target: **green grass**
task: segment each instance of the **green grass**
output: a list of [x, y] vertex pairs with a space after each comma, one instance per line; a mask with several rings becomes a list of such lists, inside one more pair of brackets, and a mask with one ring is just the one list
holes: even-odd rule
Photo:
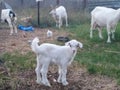
[[118, 24], [115, 35], [116, 40], [112, 40], [112, 43], [110, 44], [106, 43], [107, 39], [107, 34], [106, 30], [103, 30], [102, 33], [104, 38], [103, 40], [99, 39], [98, 35], [98, 31], [94, 31], [94, 34], [92, 39], [89, 38], [89, 30], [90, 26], [89, 23], [84, 24], [80, 25], [79, 25], [68, 28], [68, 29], [72, 34], [72, 38], [74, 38], [82, 42], [84, 46], [82, 50], [78, 51], [78, 53], [76, 57], [75, 56], [75, 60], [79, 62], [81, 64], [86, 67], [89, 73], [93, 74], [97, 74], [106, 75], [110, 77], [115, 78], [117, 79], [119, 84], [120, 84], [120, 76], [119, 78], [120, 74], [120, 33], [119, 28], [120, 30], [120, 24]]
[[24, 55], [19, 53], [20, 52], [15, 51], [17, 52], [10, 54], [11, 53], [6, 53], [0, 57], [3, 58], [3, 59], [5, 63], [5, 64], [11, 73], [13, 72], [17, 72], [22, 70], [22, 71], [30, 69], [33, 69], [35, 65], [36, 60], [35, 62], [35, 56], [32, 52], [28, 52], [28, 53]]

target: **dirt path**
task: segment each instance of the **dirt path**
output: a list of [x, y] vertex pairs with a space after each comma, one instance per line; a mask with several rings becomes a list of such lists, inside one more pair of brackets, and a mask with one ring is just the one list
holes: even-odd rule
[[[48, 78], [52, 86], [51, 88], [36, 84], [35, 80], [36, 78], [36, 76], [34, 70], [31, 70], [18, 73], [14, 75], [12, 75], [12, 77], [14, 80], [9, 81], [11, 82], [5, 82], [6, 86], [7, 87], [3, 89], [10, 90], [12, 86], [16, 88], [16, 90], [120, 90], [120, 89], [119, 85], [118, 87], [115, 80], [109, 78], [104, 76], [92, 75], [88, 74], [86, 70], [87, 69], [85, 69], [77, 64], [77, 62], [73, 62], [71, 66], [68, 69], [67, 79], [69, 83], [69, 85], [64, 87], [56, 82], [54, 81], [56, 80], [58, 76], [56, 67], [55, 66], [51, 66], [49, 71], [48, 74]], [[58, 35], [59, 36], [66, 36], [69, 34], [67, 33], [59, 32], [56, 30], [52, 30], [54, 34], [53, 36], [55, 37], [51, 38], [47, 38], [46, 36], [47, 28], [46, 30], [40, 29], [35, 29], [35, 31], [33, 32], [29, 32], [25, 33], [21, 31], [20, 30], [18, 35], [9, 36], [9, 30], [0, 30], [0, 53], [7, 52], [12, 52], [16, 50], [19, 50], [22, 54], [26, 53], [31, 50], [29, 44], [29, 40], [33, 39], [36, 35], [37, 36], [39, 37], [41, 42], [51, 42], [51, 43], [55, 41]], [[2, 88], [0, 88], [0, 90], [2, 90]]]

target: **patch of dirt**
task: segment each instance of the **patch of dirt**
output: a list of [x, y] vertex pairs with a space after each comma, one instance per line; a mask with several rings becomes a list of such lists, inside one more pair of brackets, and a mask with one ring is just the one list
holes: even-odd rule
[[[34, 70], [23, 71], [12, 74], [14, 75], [9, 75], [10, 78], [9, 78], [5, 80], [4, 81], [2, 86], [0, 86], [0, 90], [12, 90], [13, 88], [16, 90], [120, 90], [120, 88], [117, 84], [116, 81], [110, 78], [103, 76], [95, 75], [91, 75], [86, 71], [87, 70], [76, 63], [78, 62], [73, 62], [71, 66], [69, 67], [68, 68], [67, 79], [69, 83], [69, 85], [65, 86], [56, 82], [58, 75], [57, 71], [57, 67], [54, 65], [50, 66], [48, 74], [48, 78], [52, 86], [53, 87], [47, 87], [43, 85], [40, 85], [36, 84], [35, 79], [36, 81], [36, 75], [34, 71]], [[68, 33], [59, 32], [56, 30], [52, 30], [53, 32], [53, 38], [47, 38], [46, 33], [47, 33], [47, 29], [35, 29], [35, 31], [33, 32], [27, 32], [19, 31], [17, 35], [10, 36], [9, 34], [9, 30], [0, 30], [0, 53], [7, 52], [12, 52], [16, 50], [22, 52], [20, 53], [24, 54], [31, 50], [29, 43], [34, 37], [38, 36], [40, 39], [40, 41], [41, 43], [48, 42], [52, 43], [53, 42], [56, 40], [57, 36], [68, 36]], [[1, 65], [0, 69], [0, 73], [1, 72], [4, 74], [5, 69]], [[1, 80], [0, 82], [1, 84]], [[6, 73], [5, 74], [6, 76]]]
[[9, 35], [10, 31], [9, 29], [7, 30], [5, 30], [1, 29], [0, 32], [0, 53], [4, 52], [8, 52], [19, 51], [24, 54], [25, 53], [29, 51], [31, 51], [30, 44], [29, 44], [32, 39], [33, 41], [33, 38], [38, 37], [39, 37], [40, 41], [40, 43], [49, 42], [51, 43], [55, 41], [56, 39], [57, 41], [57, 37], [60, 36], [68, 36], [68, 34], [64, 32], [59, 32], [56, 30], [52, 30], [53, 34], [53, 37], [51, 38], [47, 38], [47, 30], [49, 29], [40, 29], [36, 28], [33, 32], [27, 32], [19, 30], [18, 33], [18, 35]]

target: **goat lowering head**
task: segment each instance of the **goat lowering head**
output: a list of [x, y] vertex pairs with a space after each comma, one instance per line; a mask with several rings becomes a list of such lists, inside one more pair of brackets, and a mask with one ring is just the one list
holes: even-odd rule
[[52, 15], [52, 16], [55, 20], [56, 16], [56, 9], [53, 9], [52, 12], [51, 10], [49, 14]]
[[51, 10], [49, 14], [52, 15], [52, 16], [56, 23], [56, 27], [60, 27], [59, 28], [62, 26], [62, 22], [63, 20], [61, 19], [65, 19], [66, 23], [66, 28], [68, 26], [67, 15], [66, 8], [64, 6], [60, 6], [58, 7], [57, 7]]

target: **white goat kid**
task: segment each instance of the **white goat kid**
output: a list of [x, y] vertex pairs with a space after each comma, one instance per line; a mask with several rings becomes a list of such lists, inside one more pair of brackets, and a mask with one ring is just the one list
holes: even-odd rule
[[51, 14], [54, 19], [56, 23], [56, 27], [60, 27], [59, 28], [62, 26], [63, 20], [64, 18], [66, 22], [66, 28], [68, 25], [67, 14], [66, 10], [64, 6], [60, 6], [52, 10], [49, 14]]
[[82, 48], [83, 46], [84, 45], [76, 40], [72, 40], [66, 43], [65, 46], [61, 46], [53, 44], [48, 43], [44, 43], [39, 46], [38, 44], [39, 40], [38, 38], [34, 38], [31, 45], [32, 50], [36, 53], [37, 57], [37, 66], [35, 70], [36, 72], [37, 78], [36, 82], [39, 84], [41, 84], [41, 83], [47, 86], [51, 86], [47, 78], [47, 75], [49, 64], [52, 62], [58, 65], [59, 71], [58, 70], [59, 76], [57, 80], [57, 82], [62, 83], [64, 85], [68, 85], [68, 82], [66, 81], [67, 67], [69, 65], [70, 65], [74, 58], [77, 52], [78, 47]]
[[116, 26], [118, 22], [120, 19], [120, 9], [115, 10], [115, 9], [105, 7], [101, 7], [99, 6], [95, 8], [91, 13], [91, 23], [90, 36], [92, 39], [93, 35], [93, 29], [97, 28], [99, 32], [99, 36], [102, 40], [103, 37], [101, 33], [103, 27], [106, 27], [107, 31], [108, 39], [107, 38], [107, 43], [111, 43], [110, 35], [112, 34], [112, 39], [115, 39], [114, 33], [115, 33]]
[[9, 25], [11, 32], [10, 30], [10, 35], [14, 34], [13, 33], [13, 29], [15, 29], [15, 33], [17, 34], [17, 30], [16, 23], [17, 19], [16, 14], [12, 11], [14, 10], [8, 9], [2, 9], [1, 14], [1, 18], [2, 22], [7, 22]]

